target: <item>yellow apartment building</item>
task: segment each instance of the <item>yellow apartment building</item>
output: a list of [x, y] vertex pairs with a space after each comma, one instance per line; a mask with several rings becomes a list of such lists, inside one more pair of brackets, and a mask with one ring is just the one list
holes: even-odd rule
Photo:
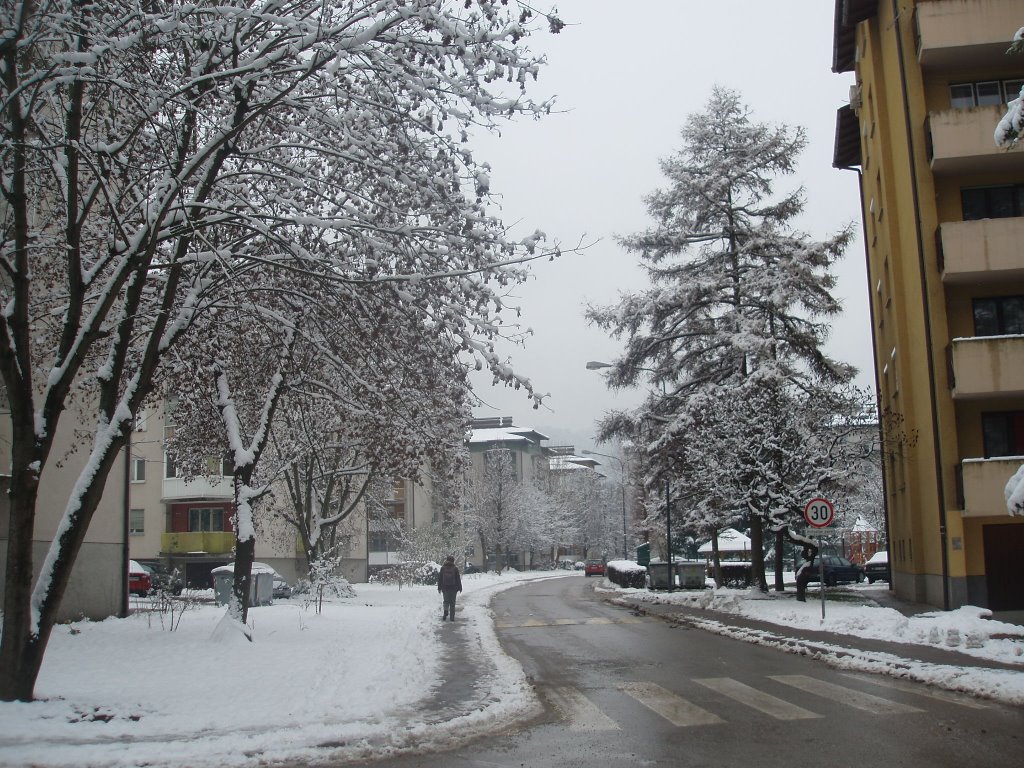
[[859, 173], [879, 405], [886, 430], [885, 481], [893, 587], [900, 597], [949, 609], [968, 604], [1004, 611], [1024, 610], [1024, 583], [1019, 574], [1024, 555], [1024, 520], [1007, 514], [1003, 486], [1024, 460], [1024, 148], [998, 149], [993, 140], [995, 125], [1024, 82], [1024, 55], [1008, 55], [1009, 40], [1024, 23], [1024, 4], [1019, 0], [835, 0], [833, 71], [856, 73], [849, 104], [838, 111], [834, 166]]

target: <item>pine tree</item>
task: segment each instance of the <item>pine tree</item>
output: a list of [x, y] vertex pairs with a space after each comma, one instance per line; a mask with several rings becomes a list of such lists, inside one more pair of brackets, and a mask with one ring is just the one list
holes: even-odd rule
[[[703, 112], [691, 115], [682, 130], [683, 148], [660, 164], [669, 185], [646, 198], [647, 209], [655, 224], [646, 231], [620, 239], [622, 246], [640, 257], [650, 280], [650, 288], [622, 296], [617, 305], [589, 308], [588, 319], [625, 342], [625, 351], [607, 375], [609, 386], [621, 389], [648, 380], [655, 388], [636, 411], [610, 414], [602, 424], [601, 437], [632, 437], [650, 450], [650, 483], [671, 477], [674, 505], [689, 498], [685, 445], [695, 424], [722, 401], [741, 402], [762, 391], [826, 392], [850, 382], [854, 369], [824, 354], [829, 322], [842, 309], [831, 293], [836, 279], [830, 271], [853, 235], [848, 227], [822, 242], [792, 228], [804, 205], [802, 188], [781, 196], [773, 195], [775, 178], [791, 174], [806, 142], [804, 130], [754, 122], [738, 93], [716, 87]], [[762, 534], [769, 503], [749, 503], [754, 575], [764, 588]], [[727, 465], [745, 426], [727, 422], [702, 449]], [[726, 517], [737, 512], [718, 502], [707, 507]], [[738, 488], [717, 492], [724, 499], [739, 497]], [[721, 522], [709, 518], [704, 525], [713, 529]]]

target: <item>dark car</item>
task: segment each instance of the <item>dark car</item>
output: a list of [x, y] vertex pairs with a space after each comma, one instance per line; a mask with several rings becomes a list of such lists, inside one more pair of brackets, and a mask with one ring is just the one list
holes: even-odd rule
[[141, 565], [149, 572], [152, 583], [152, 589], [157, 592], [162, 592], [175, 595], [180, 595], [184, 588], [184, 582], [178, 569], [173, 569], [161, 563], [146, 562]]
[[864, 580], [864, 571], [860, 566], [843, 557], [832, 555], [822, 555], [820, 561], [816, 558], [810, 562], [810, 582], [818, 582], [821, 577], [821, 569], [823, 565], [823, 576], [825, 585], [833, 586], [839, 583], [860, 582]]
[[275, 575], [273, 581], [272, 598], [277, 599], [286, 599], [291, 597], [293, 593], [293, 589], [282, 577]]
[[464, 568], [462, 572], [464, 574], [471, 574], [480, 573], [481, 571], [480, 567], [472, 563], [467, 563]]
[[864, 573], [870, 583], [880, 580], [891, 583], [890, 570], [887, 551], [879, 551], [874, 553], [868, 561], [863, 566]]
[[590, 559], [586, 561], [584, 570], [587, 577], [594, 575], [605, 575], [605, 565], [603, 560], [595, 559]]

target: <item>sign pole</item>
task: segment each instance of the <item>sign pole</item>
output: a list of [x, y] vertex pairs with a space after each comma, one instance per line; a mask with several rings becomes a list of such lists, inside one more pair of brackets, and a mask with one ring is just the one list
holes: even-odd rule
[[833, 504], [825, 498], [817, 497], [810, 500], [805, 506], [803, 515], [805, 520], [814, 530], [807, 532], [818, 538], [819, 544], [817, 556], [819, 561], [819, 590], [821, 601], [821, 622], [825, 621], [825, 591], [824, 568], [822, 548], [822, 539], [826, 533], [825, 529], [833, 523], [835, 514]]

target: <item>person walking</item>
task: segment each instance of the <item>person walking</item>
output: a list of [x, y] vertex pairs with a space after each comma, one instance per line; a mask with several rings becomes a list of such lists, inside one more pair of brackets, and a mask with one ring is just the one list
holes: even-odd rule
[[443, 607], [444, 611], [443, 620], [455, 621], [455, 608], [456, 596], [462, 589], [461, 574], [455, 563], [454, 556], [449, 555], [441, 567], [438, 576], [438, 592], [443, 595]]

